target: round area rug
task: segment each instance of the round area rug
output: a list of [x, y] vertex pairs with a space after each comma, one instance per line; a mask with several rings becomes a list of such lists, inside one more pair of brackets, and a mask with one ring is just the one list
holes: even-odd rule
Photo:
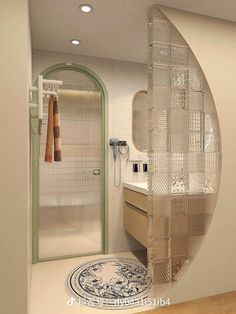
[[67, 283], [70, 292], [79, 302], [79, 303], [84, 305], [106, 309], [122, 309], [143, 305], [147, 296], [148, 273], [145, 266], [139, 262], [133, 259], [113, 258], [108, 258], [88, 262], [75, 268], [68, 277]]

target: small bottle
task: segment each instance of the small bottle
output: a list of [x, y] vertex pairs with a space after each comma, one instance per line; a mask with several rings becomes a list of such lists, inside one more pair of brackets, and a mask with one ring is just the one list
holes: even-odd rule
[[139, 169], [138, 164], [133, 164], [133, 172], [137, 172], [135, 173], [139, 172]]
[[148, 164], [147, 163], [143, 163], [143, 172], [148, 172]]

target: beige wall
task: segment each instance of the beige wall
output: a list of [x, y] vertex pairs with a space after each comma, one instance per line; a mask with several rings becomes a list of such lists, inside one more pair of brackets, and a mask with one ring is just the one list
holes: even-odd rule
[[236, 203], [235, 199], [236, 179], [236, 146], [234, 142], [236, 134], [236, 32], [236, 23], [229, 22], [166, 8], [162, 8], [163, 12], [176, 27], [186, 40], [200, 64], [207, 79], [214, 98], [220, 124], [222, 145], [222, 171], [221, 184], [215, 213], [207, 235], [199, 252], [186, 273], [165, 295], [171, 298], [172, 303], [203, 297], [236, 289]]
[[1, 40], [0, 47], [0, 80], [1, 84], [0, 88], [1, 92], [0, 135], [0, 189], [1, 193], [0, 210], [0, 294], [0, 313], [7, 314], [27, 314], [27, 308], [28, 304], [27, 297], [30, 278], [30, 254], [26, 244], [30, 244], [29, 237], [29, 142], [28, 103], [28, 96], [27, 89], [30, 78], [30, 52], [29, 29], [28, 0], [0, 0], [0, 36]]

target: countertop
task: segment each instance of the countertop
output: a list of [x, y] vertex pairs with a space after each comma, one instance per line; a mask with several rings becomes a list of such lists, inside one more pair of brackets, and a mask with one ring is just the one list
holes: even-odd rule
[[147, 186], [147, 182], [125, 182], [123, 185], [124, 187], [132, 190], [142, 194], [147, 195], [148, 193]]

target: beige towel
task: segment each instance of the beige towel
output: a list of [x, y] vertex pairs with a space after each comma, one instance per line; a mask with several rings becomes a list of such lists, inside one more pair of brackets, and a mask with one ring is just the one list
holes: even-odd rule
[[58, 96], [55, 96], [53, 102], [53, 125], [54, 143], [54, 161], [61, 161], [61, 135], [60, 122], [59, 105], [58, 100]]

